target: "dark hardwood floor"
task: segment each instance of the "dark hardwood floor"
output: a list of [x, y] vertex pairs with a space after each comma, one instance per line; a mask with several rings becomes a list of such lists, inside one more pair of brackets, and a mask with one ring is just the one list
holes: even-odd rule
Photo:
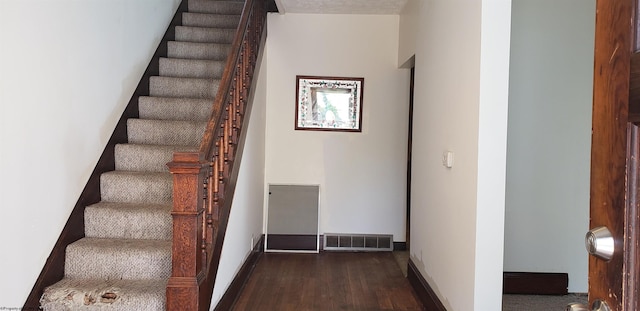
[[233, 309], [238, 311], [251, 310], [265, 311], [270, 310], [286, 311], [319, 310], [323, 311], [344, 310], [424, 310], [407, 280], [403, 275], [391, 252], [361, 253], [323, 252], [318, 254], [299, 254], [263, 253]]

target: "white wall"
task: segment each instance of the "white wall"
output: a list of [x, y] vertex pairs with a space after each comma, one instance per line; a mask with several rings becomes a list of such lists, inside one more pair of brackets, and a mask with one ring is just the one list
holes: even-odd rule
[[[268, 56], [266, 131], [266, 184], [320, 184], [321, 232], [394, 234], [394, 241], [405, 241], [406, 161], [409, 70], [397, 68], [398, 16], [350, 15], [272, 14], [268, 17]], [[362, 133], [295, 131], [294, 126], [296, 75], [364, 77], [363, 112]]]
[[0, 244], [4, 248], [0, 257], [0, 307], [21, 307], [30, 291], [118, 120], [137, 84], [178, 5], [179, 0], [165, 0], [21, 1], [0, 0], [0, 142], [0, 207], [3, 211], [0, 229]]
[[[459, 1], [433, 0], [421, 3], [411, 12], [404, 11], [400, 18], [419, 19], [415, 50], [415, 86], [412, 188], [411, 245], [411, 259], [448, 310], [501, 310], [505, 171], [508, 89], [510, 0]], [[454, 152], [455, 164], [449, 170], [442, 165], [442, 153], [448, 150]], [[399, 47], [411, 46], [401, 42]], [[406, 58], [412, 53], [404, 51]], [[410, 34], [400, 38], [411, 38]]]
[[239, 174], [234, 194], [232, 207], [213, 293], [211, 305], [212, 311], [233, 280], [235, 276], [246, 260], [254, 245], [261, 237], [263, 229], [264, 180], [265, 128], [266, 85], [266, 50], [254, 79], [257, 79], [249, 125], [247, 132]]
[[569, 292], [587, 292], [588, 257], [584, 249], [584, 234], [588, 229], [589, 213], [590, 146], [595, 8], [595, 0], [541, 0], [537, 1], [513, 0], [513, 12], [509, 111], [504, 271], [552, 272], [569, 272]]

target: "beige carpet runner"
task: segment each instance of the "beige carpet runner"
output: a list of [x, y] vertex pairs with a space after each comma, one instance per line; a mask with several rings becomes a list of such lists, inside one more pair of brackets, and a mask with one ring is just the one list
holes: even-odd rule
[[165, 290], [171, 267], [172, 220], [170, 215], [172, 195], [172, 177], [166, 166], [175, 151], [196, 150], [201, 140], [223, 69], [243, 6], [243, 1], [188, 0], [188, 12], [182, 14], [182, 26], [175, 26], [175, 41], [168, 42], [168, 57], [159, 59], [159, 75], [150, 78], [150, 96], [139, 98], [140, 118], [127, 121], [128, 143], [117, 145], [115, 149], [115, 170], [101, 175], [101, 202], [85, 208], [85, 237], [66, 248], [64, 279], [46, 289], [41, 299], [41, 307], [47, 311], [70, 310], [165, 310]]

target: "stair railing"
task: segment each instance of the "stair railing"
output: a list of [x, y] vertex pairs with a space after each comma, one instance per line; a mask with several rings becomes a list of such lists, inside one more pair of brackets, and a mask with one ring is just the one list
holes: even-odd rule
[[173, 226], [172, 271], [167, 286], [166, 309], [170, 311], [185, 310], [209, 310], [213, 288], [217, 272], [233, 196], [246, 128], [248, 122], [244, 122], [250, 110], [249, 96], [266, 21], [266, 0], [246, 0], [240, 21], [213, 106], [212, 112], [198, 152], [182, 152], [174, 153], [172, 162], [167, 164], [173, 176]]

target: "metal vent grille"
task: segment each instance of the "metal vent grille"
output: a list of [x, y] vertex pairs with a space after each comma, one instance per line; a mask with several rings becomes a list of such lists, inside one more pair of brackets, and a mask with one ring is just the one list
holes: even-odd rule
[[393, 251], [393, 235], [359, 234], [329, 234], [325, 233], [323, 240], [323, 250], [366, 251]]

